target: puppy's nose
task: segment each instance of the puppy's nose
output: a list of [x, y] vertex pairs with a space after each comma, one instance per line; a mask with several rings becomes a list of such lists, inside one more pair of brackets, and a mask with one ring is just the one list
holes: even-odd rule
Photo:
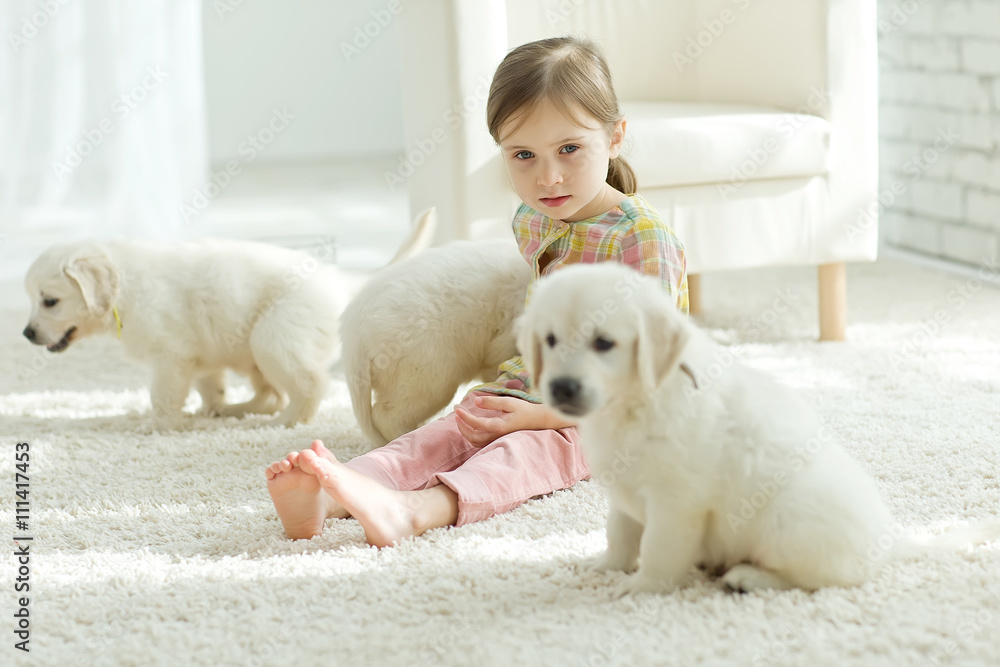
[[570, 378], [560, 378], [553, 380], [550, 384], [550, 389], [554, 400], [557, 404], [562, 403], [571, 403], [576, 399], [580, 392], [581, 386], [577, 380]]
[[34, 341], [36, 336], [35, 330], [31, 326], [27, 326], [23, 331], [23, 335], [30, 341]]

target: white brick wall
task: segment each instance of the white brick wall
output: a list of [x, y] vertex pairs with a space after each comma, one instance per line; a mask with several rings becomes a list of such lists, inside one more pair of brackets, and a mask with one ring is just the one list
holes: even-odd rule
[[959, 262], [975, 265], [1000, 250], [1000, 0], [878, 0], [879, 22], [880, 114], [880, 193], [896, 182], [904, 186], [906, 192], [882, 212], [881, 226], [884, 243]]

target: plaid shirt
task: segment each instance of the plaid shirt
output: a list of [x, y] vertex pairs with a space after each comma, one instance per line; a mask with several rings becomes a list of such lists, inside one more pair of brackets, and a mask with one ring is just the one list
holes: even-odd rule
[[[674, 297], [677, 308], [688, 313], [688, 295], [685, 254], [681, 242], [653, 208], [641, 196], [632, 194], [609, 212], [581, 221], [569, 223], [555, 220], [522, 204], [515, 215], [512, 226], [521, 253], [532, 267], [534, 275], [528, 289], [528, 301], [538, 279], [571, 264], [617, 261], [630, 266], [643, 273], [660, 279], [665, 290]], [[541, 399], [527, 392], [531, 385], [529, 375], [519, 355], [499, 366], [499, 378], [494, 382], [476, 386], [472, 390], [512, 396], [539, 403]], [[545, 255], [548, 261], [539, 265]]]

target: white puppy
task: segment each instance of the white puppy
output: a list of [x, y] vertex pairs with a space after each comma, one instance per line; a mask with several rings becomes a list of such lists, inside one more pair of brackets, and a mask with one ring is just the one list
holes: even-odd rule
[[459, 241], [429, 250], [416, 257], [383, 270], [361, 290], [342, 315], [341, 332], [343, 343], [342, 365], [351, 394], [354, 411], [362, 431], [373, 444], [380, 446], [414, 429], [448, 404], [460, 384], [479, 378], [488, 381], [496, 380], [498, 364], [516, 355], [513, 323], [523, 310], [526, 290], [533, 272], [511, 241], [480, 241]]
[[[353, 293], [360, 289], [366, 276], [341, 271], [308, 254], [264, 244], [226, 240], [207, 240], [180, 244], [160, 244], [136, 241], [93, 242], [53, 246], [42, 254], [29, 269], [24, 283], [32, 303], [32, 314], [23, 334], [32, 342], [59, 353], [78, 339], [105, 332], [119, 337], [127, 355], [152, 366], [153, 378], [150, 391], [155, 426], [176, 427], [193, 381], [202, 397], [202, 414], [232, 416], [281, 410], [276, 423], [288, 426], [307, 421], [315, 414], [327, 386], [329, 365], [338, 352], [337, 319]], [[227, 368], [249, 377], [256, 393], [247, 403], [225, 405], [224, 372]], [[422, 216], [395, 259], [404, 259], [428, 244], [436, 221], [433, 208]]]
[[921, 546], [901, 535], [870, 476], [844, 451], [811, 408], [790, 389], [740, 364], [677, 311], [658, 281], [617, 263], [571, 266], [541, 281], [522, 320], [518, 343], [545, 403], [570, 419], [578, 419], [582, 444], [594, 477], [608, 487], [608, 550], [594, 566], [600, 570], [636, 571], [624, 584], [623, 592], [667, 592], [676, 588], [698, 563], [709, 571], [724, 572], [722, 580], [732, 590], [746, 591], [762, 588], [849, 586], [861, 584], [889, 558], [1000, 537], [996, 522], [953, 532]]

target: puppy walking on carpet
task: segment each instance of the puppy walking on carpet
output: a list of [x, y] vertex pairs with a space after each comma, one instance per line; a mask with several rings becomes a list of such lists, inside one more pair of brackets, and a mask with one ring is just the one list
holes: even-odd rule
[[[892, 558], [915, 556], [929, 549], [953, 549], [1000, 538], [1000, 522], [994, 521], [956, 530], [922, 544], [898, 534], [874, 482], [823, 427], [817, 414], [790, 389], [739, 363], [721, 369], [717, 345], [678, 312], [656, 283], [621, 265], [575, 266], [542, 281], [525, 313], [518, 345], [546, 403], [566, 417], [578, 419], [582, 444], [595, 478], [606, 484], [609, 501], [607, 552], [593, 564], [595, 569], [632, 572], [621, 592], [670, 592], [699, 564], [709, 571], [725, 571], [722, 582], [736, 591], [860, 585]], [[767, 488], [765, 503], [755, 502], [752, 517], [742, 512], [746, 499], [758, 496]]]
[[[153, 379], [150, 391], [154, 425], [161, 428], [179, 427], [183, 408], [193, 381], [202, 399], [201, 414], [241, 417], [249, 413], [271, 413], [282, 410], [275, 422], [289, 427], [314, 416], [326, 390], [329, 366], [338, 352], [338, 316], [368, 276], [351, 274], [321, 263], [311, 255], [261, 243], [226, 240], [206, 240], [180, 244], [122, 241], [60, 245], [47, 250], [31, 265], [24, 283], [33, 305], [30, 320], [23, 333], [31, 342], [60, 353], [78, 339], [97, 334], [116, 334], [128, 355], [153, 367]], [[393, 260], [398, 262], [427, 246], [435, 224], [433, 209], [424, 214]], [[226, 405], [224, 375], [226, 368], [249, 377], [256, 393], [249, 402]]]
[[426, 251], [417, 256], [386, 269], [366, 284], [344, 311], [341, 319], [342, 363], [355, 415], [362, 432], [377, 447], [415, 429], [447, 405], [460, 385], [481, 377], [483, 382], [495, 378], [498, 366], [516, 354], [513, 323], [523, 310], [525, 294], [533, 273], [512, 242], [504, 240], [458, 241]]
[[[500, 147], [513, 186], [522, 203], [512, 223], [520, 252], [531, 268], [532, 281], [575, 263], [621, 262], [651, 276], [678, 307], [687, 310], [686, 264], [681, 244], [656, 211], [636, 191], [635, 175], [619, 155], [626, 126], [611, 84], [609, 68], [593, 43], [572, 38], [556, 38], [525, 44], [511, 51], [499, 66], [491, 86], [487, 107], [489, 131]], [[526, 390], [530, 379], [518, 356], [502, 363], [497, 381], [474, 388], [453, 412], [343, 465], [319, 442], [270, 465], [266, 471], [268, 489], [288, 537], [308, 538], [320, 533], [327, 517], [359, 519], [370, 545], [387, 546], [435, 527], [475, 522], [512, 509], [531, 498], [569, 487], [590, 474], [571, 423], [557, 417]]]

